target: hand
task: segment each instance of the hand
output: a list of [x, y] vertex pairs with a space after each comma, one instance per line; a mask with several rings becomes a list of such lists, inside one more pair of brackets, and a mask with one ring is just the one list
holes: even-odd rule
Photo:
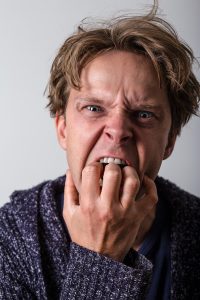
[[84, 168], [82, 175], [82, 183], [79, 195], [76, 189], [71, 173], [68, 171], [65, 184], [63, 216], [72, 240], [79, 245], [122, 262], [125, 256], [134, 243], [138, 233], [140, 226], [145, 218], [156, 204], [157, 200], [157, 194], [154, 182], [146, 176], [144, 177], [143, 184], [145, 191], [145, 195], [135, 201], [137, 195], [140, 187], [140, 182], [137, 174], [134, 168], [127, 166], [121, 170], [119, 166], [115, 164], [110, 164], [106, 165], [103, 177], [103, 184], [101, 189], [99, 183], [103, 166], [99, 163], [92, 163]]

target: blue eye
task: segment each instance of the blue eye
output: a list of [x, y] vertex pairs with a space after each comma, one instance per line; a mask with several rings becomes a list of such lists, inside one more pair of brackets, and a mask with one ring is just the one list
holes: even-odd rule
[[139, 111], [138, 114], [138, 118], [141, 119], [148, 119], [153, 117], [153, 113], [148, 111]]
[[100, 107], [96, 105], [89, 105], [85, 107], [90, 111], [94, 112], [98, 112], [102, 111], [101, 107]]

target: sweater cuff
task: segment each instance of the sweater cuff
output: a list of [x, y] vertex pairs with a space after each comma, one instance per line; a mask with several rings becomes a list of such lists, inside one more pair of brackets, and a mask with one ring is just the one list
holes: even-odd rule
[[[72, 242], [70, 246], [70, 255], [66, 275], [61, 294], [61, 299], [137, 299], [144, 299], [151, 277], [152, 269], [152, 264], [143, 256], [134, 251], [134, 258], [129, 266], [126, 264], [115, 261], [110, 258], [80, 246]], [[127, 254], [131, 256], [131, 253]]]

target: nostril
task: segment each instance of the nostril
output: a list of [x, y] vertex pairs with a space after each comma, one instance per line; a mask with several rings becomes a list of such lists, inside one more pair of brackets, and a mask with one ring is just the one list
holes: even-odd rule
[[120, 143], [124, 143], [128, 141], [131, 137], [131, 135], [127, 134], [123, 133], [125, 134], [119, 132], [119, 131], [114, 132], [114, 131], [112, 132], [106, 132], [106, 135], [108, 139], [113, 141], [118, 144]]
[[114, 138], [113, 134], [109, 134], [111, 133], [106, 132], [107, 137], [112, 140], [114, 139]]
[[107, 136], [107, 138], [116, 144], [123, 144], [129, 141], [131, 137], [129, 136], [123, 136], [123, 137], [116, 134], [117, 135], [113, 135], [108, 133], [106, 134]]

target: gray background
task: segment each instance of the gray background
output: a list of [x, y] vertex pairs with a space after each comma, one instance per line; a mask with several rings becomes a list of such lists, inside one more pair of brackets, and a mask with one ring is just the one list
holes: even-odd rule
[[[49, 116], [48, 111], [44, 109], [47, 102], [43, 93], [48, 80], [51, 63], [58, 49], [68, 35], [72, 33], [79, 21], [85, 17], [89, 16], [104, 17], [111, 16], [120, 10], [125, 11], [129, 10], [142, 12], [145, 6], [151, 5], [152, 1], [126, 0], [103, 0], [99, 1], [89, 0], [80, 1], [76, 0], [71, 1], [63, 0], [0, 0], [0, 112], [0, 205], [8, 201], [10, 193], [14, 190], [27, 188], [47, 179], [52, 179], [65, 173], [67, 167], [64, 152], [59, 148], [56, 138], [53, 120]], [[177, 142], [175, 150], [171, 158], [164, 162], [159, 174], [170, 179], [183, 188], [195, 194], [200, 196], [200, 165], [199, 161], [200, 145], [200, 137], [199, 133], [200, 119], [195, 117], [184, 129], [181, 137]], [[200, 0], [162, 0], [160, 4], [161, 12], [175, 27], [180, 35], [193, 49], [196, 56], [200, 57], [200, 16]], [[195, 68], [196, 75], [200, 78], [200, 70]]]

